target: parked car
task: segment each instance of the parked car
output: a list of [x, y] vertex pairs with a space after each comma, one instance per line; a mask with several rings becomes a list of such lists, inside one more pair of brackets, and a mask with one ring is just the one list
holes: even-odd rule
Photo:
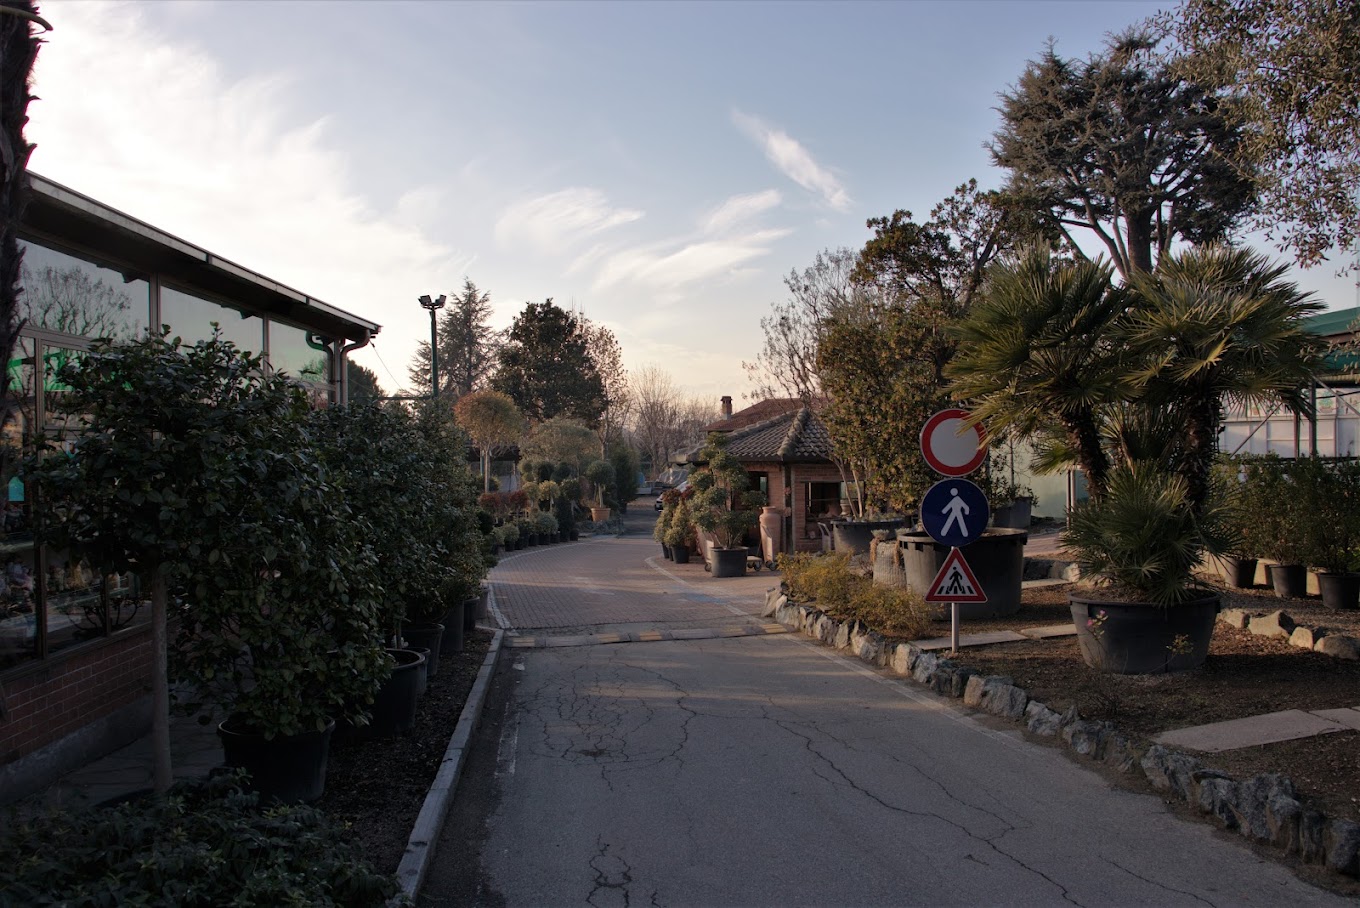
[[[671, 488], [667, 485], [656, 497], [654, 506], [655, 510], [660, 511], [664, 509], [663, 501], [664, 493]], [[688, 489], [688, 481], [684, 480], [677, 486], [673, 487], [677, 490], [683, 492]]]

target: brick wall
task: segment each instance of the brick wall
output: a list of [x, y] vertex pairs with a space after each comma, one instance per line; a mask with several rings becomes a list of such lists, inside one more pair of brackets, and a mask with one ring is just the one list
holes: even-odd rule
[[0, 683], [5, 711], [5, 718], [0, 720], [0, 764], [10, 763], [68, 735], [146, 695], [150, 688], [151, 666], [151, 640], [149, 628], [125, 634], [103, 645], [65, 656], [58, 654], [43, 669]]

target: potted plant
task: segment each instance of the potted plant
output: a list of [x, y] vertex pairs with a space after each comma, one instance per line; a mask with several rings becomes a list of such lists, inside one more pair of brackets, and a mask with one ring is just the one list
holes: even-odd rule
[[1296, 502], [1301, 518], [1299, 529], [1303, 539], [1303, 558], [1318, 571], [1318, 585], [1323, 602], [1328, 608], [1352, 610], [1360, 606], [1360, 573], [1356, 573], [1357, 549], [1360, 545], [1360, 463], [1352, 459], [1328, 459], [1312, 456], [1295, 460], [1288, 468], [1297, 497]]
[[610, 485], [614, 482], [615, 474], [614, 468], [608, 461], [597, 460], [590, 463], [584, 471], [585, 478], [593, 484], [595, 490], [596, 504], [591, 507], [592, 520], [598, 523], [608, 521], [610, 514], [610, 509], [606, 506], [605, 495]]
[[673, 560], [678, 564], [685, 564], [689, 562], [690, 551], [689, 547], [694, 528], [689, 503], [682, 497], [674, 508], [671, 521], [665, 532], [665, 540]]
[[689, 485], [694, 491], [692, 506], [694, 524], [714, 537], [713, 549], [706, 561], [714, 578], [745, 575], [747, 551], [744, 541], [746, 534], [756, 525], [760, 508], [764, 503], [764, 496], [758, 491], [749, 491], [749, 475], [739, 461], [726, 450], [726, 439], [721, 434], [711, 433], [705, 448], [698, 454], [701, 465], [692, 472]]
[[666, 559], [672, 560], [672, 553], [666, 536], [673, 520], [675, 510], [680, 500], [680, 492], [674, 489], [668, 489], [662, 493], [661, 500], [662, 504], [661, 511], [655, 523], [653, 533], [654, 539], [662, 545], [663, 554]]
[[551, 513], [540, 511], [533, 515], [534, 527], [540, 544], [550, 544], [553, 535], [557, 532], [557, 520]]
[[1261, 523], [1251, 507], [1246, 494], [1244, 459], [1239, 457], [1223, 457], [1216, 463], [1212, 479], [1212, 494], [1221, 505], [1225, 534], [1233, 542], [1229, 552], [1220, 558], [1225, 581], [1228, 585], [1241, 589], [1253, 588], [1260, 557], [1263, 553], [1261, 546]]
[[1279, 598], [1301, 598], [1306, 595], [1307, 581], [1306, 553], [1308, 528], [1312, 519], [1293, 480], [1289, 463], [1275, 455], [1256, 456], [1241, 459], [1242, 480], [1238, 494], [1239, 507], [1243, 516], [1244, 547], [1274, 562], [1267, 567], [1268, 580]]
[[[189, 347], [162, 332], [120, 345], [101, 340], [63, 367], [64, 405], [78, 417], [76, 433], [41, 445], [24, 469], [44, 503], [41, 539], [79, 552], [104, 574], [135, 571], [151, 593], [153, 642], [152, 735], [156, 792], [168, 790], [171, 779], [168, 718], [170, 677], [196, 686], [194, 692], [277, 746], [304, 748], [311, 757], [298, 780], [285, 780], [276, 794], [295, 800], [319, 795], [332, 718], [351, 710], [360, 720], [389, 662], [382, 648], [372, 553], [319, 458], [308, 449], [305, 394], [281, 375], [267, 375], [260, 359], [242, 354], [218, 335]], [[182, 592], [174, 664], [167, 659], [172, 584]], [[353, 607], [332, 612], [336, 599], [349, 599]]]
[[1119, 603], [1074, 593], [1070, 598], [1084, 658], [1102, 671], [1160, 672], [1195, 666], [1206, 654], [1218, 600], [1194, 587], [1191, 573], [1199, 556], [1227, 551], [1210, 485], [1225, 400], [1283, 403], [1299, 413], [1310, 411], [1304, 388], [1319, 362], [1317, 344], [1303, 321], [1321, 308], [1282, 277], [1285, 272], [1251, 251], [1212, 246], [1161, 256], [1154, 273], [1132, 272], [1124, 286], [1115, 285], [1112, 268], [1101, 262], [1054, 262], [1047, 250], [1033, 249], [989, 272], [983, 295], [954, 331], [961, 351], [948, 369], [955, 397], [971, 406], [971, 419], [985, 426], [989, 437], [1016, 436], [1036, 441], [1047, 468], [1081, 467], [1091, 500], [1073, 510], [1064, 544]]

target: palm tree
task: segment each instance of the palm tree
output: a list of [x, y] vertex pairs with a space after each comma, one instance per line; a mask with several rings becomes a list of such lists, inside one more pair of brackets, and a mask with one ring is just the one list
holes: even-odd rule
[[968, 401], [973, 416], [984, 424], [991, 438], [1010, 435], [1036, 440], [1052, 469], [1075, 462], [1084, 470], [1093, 496], [1103, 495], [1112, 459], [1101, 435], [1110, 407], [1128, 394], [1122, 350], [1110, 331], [1127, 305], [1126, 293], [1113, 285], [1113, 270], [1102, 262], [1053, 263], [1047, 249], [1030, 249], [1014, 261], [994, 266], [981, 299], [975, 301], [970, 313], [957, 327], [958, 353], [947, 371], [955, 398]]

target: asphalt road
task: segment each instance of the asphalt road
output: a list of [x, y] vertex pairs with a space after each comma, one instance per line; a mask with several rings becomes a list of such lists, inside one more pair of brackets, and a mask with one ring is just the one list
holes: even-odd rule
[[[792, 634], [506, 650], [423, 897], [424, 904], [537, 906], [1044, 905], [1343, 905], [1351, 902], [1305, 884], [1279, 864], [1207, 825], [1174, 816], [1157, 797], [1121, 790], [1056, 749], [1025, 741], [1016, 727], [973, 716], [917, 688]], [[759, 579], [726, 589], [702, 573], [654, 570], [650, 536], [548, 548], [506, 561], [493, 576], [504, 617], [531, 616], [539, 635], [754, 622]], [[555, 602], [552, 610], [531, 604], [525, 591], [538, 591]]]

